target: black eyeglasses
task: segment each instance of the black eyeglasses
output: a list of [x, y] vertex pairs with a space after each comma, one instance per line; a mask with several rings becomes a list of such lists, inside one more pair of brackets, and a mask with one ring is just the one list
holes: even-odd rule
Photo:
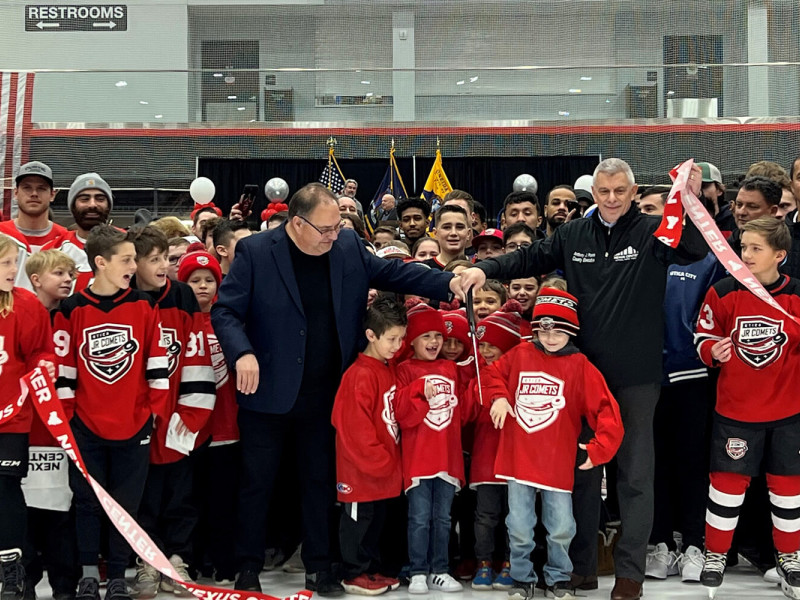
[[532, 242], [519, 242], [521, 243], [514, 242], [510, 242], [505, 245], [505, 249], [508, 251], [513, 251], [531, 246]]
[[169, 256], [168, 258], [169, 264], [173, 265], [177, 265], [182, 257], [182, 255], [180, 256]]
[[315, 230], [322, 236], [333, 234], [338, 234], [344, 226], [344, 220], [341, 220], [337, 226], [331, 227], [320, 228], [316, 226], [303, 216], [296, 215]]

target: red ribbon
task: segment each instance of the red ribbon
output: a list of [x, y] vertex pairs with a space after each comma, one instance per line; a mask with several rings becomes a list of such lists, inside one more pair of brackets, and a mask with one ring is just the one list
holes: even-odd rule
[[[127, 541], [136, 554], [163, 574], [171, 578], [202, 600], [281, 600], [276, 597], [261, 593], [239, 591], [187, 582], [180, 579], [169, 561], [134, 519], [109, 495], [107, 491], [88, 474], [68, 422], [61, 402], [57, 397], [55, 388], [51, 379], [41, 368], [36, 368], [19, 380], [22, 390], [21, 402], [31, 391], [34, 399], [34, 407], [43, 422], [92, 487], [101, 505], [112, 523]], [[284, 600], [310, 600], [313, 594], [305, 589], [285, 598]]]

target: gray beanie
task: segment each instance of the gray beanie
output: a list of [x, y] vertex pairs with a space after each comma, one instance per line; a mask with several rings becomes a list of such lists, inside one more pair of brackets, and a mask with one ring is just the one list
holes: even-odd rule
[[106, 194], [109, 200], [109, 209], [113, 209], [113, 195], [111, 189], [105, 180], [97, 173], [87, 173], [77, 176], [69, 189], [68, 198], [68, 207], [71, 212], [75, 199], [82, 192], [89, 189], [96, 189], [101, 191]]

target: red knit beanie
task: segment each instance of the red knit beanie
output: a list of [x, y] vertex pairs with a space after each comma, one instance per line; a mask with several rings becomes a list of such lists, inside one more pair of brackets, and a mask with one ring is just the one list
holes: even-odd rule
[[418, 299], [411, 299], [405, 304], [408, 308], [407, 314], [408, 324], [406, 334], [406, 340], [409, 344], [422, 334], [431, 331], [436, 331], [442, 333], [443, 337], [447, 337], [447, 331], [442, 313], [426, 304]]
[[469, 325], [466, 316], [465, 309], [456, 310], [443, 312], [444, 323], [447, 332], [445, 336], [445, 340], [452, 337], [463, 343], [466, 348], [470, 345], [469, 330]]
[[476, 330], [478, 342], [485, 342], [497, 347], [504, 353], [511, 349], [521, 341], [521, 334], [522, 318], [517, 312], [504, 312], [498, 311], [486, 317], [479, 322]]
[[222, 277], [221, 268], [218, 261], [206, 251], [194, 251], [186, 254], [180, 259], [177, 276], [179, 281], [186, 282], [194, 271], [200, 269], [208, 269], [212, 274], [218, 286], [220, 285]]
[[569, 293], [553, 288], [542, 288], [539, 292], [534, 306], [532, 324], [534, 330], [558, 330], [574, 336], [579, 332], [579, 321], [577, 312], [578, 302], [576, 298]]

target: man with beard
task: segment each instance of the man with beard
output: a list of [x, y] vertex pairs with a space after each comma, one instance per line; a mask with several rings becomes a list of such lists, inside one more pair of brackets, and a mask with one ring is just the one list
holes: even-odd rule
[[65, 253], [75, 261], [77, 274], [74, 284], [73, 293], [83, 290], [91, 283], [93, 276], [84, 247], [89, 231], [97, 225], [106, 223], [110, 212], [113, 207], [113, 195], [109, 186], [97, 173], [87, 173], [78, 176], [70, 187], [68, 195], [68, 207], [74, 218], [76, 227], [46, 245], [43, 249], [56, 249]]
[[698, 162], [697, 165], [702, 169], [702, 200], [707, 209], [714, 217], [715, 222], [723, 234], [727, 236], [737, 228], [730, 203], [725, 200], [725, 186], [723, 185], [721, 173], [715, 165], [705, 162]]
[[21, 166], [15, 179], [14, 195], [19, 211], [18, 216], [14, 219], [0, 223], [0, 232], [13, 238], [19, 246], [18, 269], [15, 285], [33, 291], [25, 270], [25, 263], [28, 257], [37, 252], [47, 243], [65, 234], [67, 230], [49, 219], [49, 208], [56, 195], [53, 185], [52, 171], [46, 164], [36, 161], [32, 161]]
[[[563, 224], [574, 215], [577, 210], [573, 211], [577, 202], [575, 193], [570, 185], [558, 185], [552, 189], [546, 197], [544, 209], [544, 214], [546, 225], [545, 231], [546, 237], [550, 237], [559, 226]], [[569, 208], [571, 203], [574, 208]]]

